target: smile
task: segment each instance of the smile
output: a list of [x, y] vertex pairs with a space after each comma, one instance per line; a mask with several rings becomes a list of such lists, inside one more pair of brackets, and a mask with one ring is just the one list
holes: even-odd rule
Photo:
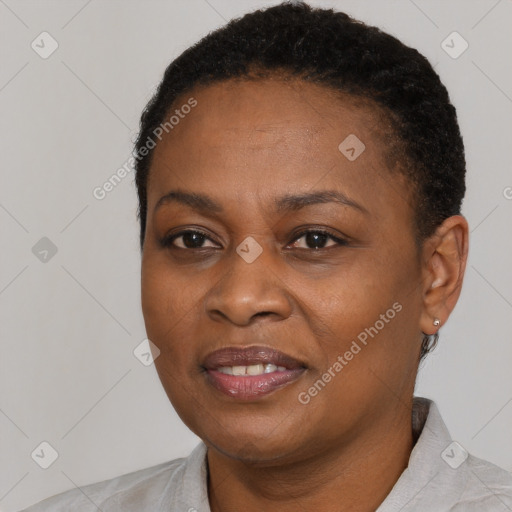
[[227, 366], [219, 367], [217, 370], [222, 373], [229, 375], [241, 376], [250, 375], [252, 376], [265, 374], [272, 373], [277, 371], [281, 372], [286, 370], [286, 367], [282, 366], [277, 366], [273, 364], [269, 363], [270, 364], [257, 364], [246, 366]]
[[306, 371], [306, 366], [301, 361], [274, 348], [262, 346], [250, 346], [248, 347], [228, 347], [214, 351], [205, 358], [202, 365], [208, 384], [225, 395], [242, 400], [255, 400], [295, 382]]

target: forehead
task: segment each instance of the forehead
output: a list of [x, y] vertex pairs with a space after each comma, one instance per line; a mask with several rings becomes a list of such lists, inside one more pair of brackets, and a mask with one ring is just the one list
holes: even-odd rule
[[[369, 102], [345, 95], [324, 86], [299, 80], [264, 79], [260, 80], [232, 80], [199, 87], [182, 96], [174, 103], [171, 114], [193, 97], [198, 103], [158, 144], [154, 152], [148, 189], [148, 209], [154, 207], [159, 198], [167, 189], [178, 188], [207, 193], [217, 197], [250, 203], [251, 199], [280, 196], [284, 191], [296, 193], [338, 186], [361, 197], [367, 195], [375, 206], [383, 200], [382, 194], [375, 194], [375, 188], [383, 181], [390, 181], [390, 176], [385, 166], [382, 113]], [[351, 160], [339, 149], [346, 139], [358, 151], [365, 148], [356, 159]]]
[[[375, 105], [367, 100], [348, 95], [324, 86], [297, 79], [268, 78], [256, 80], [239, 79], [225, 81], [199, 87], [175, 101], [173, 109], [186, 102], [188, 97], [193, 96], [197, 99], [198, 104], [189, 116], [190, 122], [184, 122], [172, 132], [181, 139], [195, 137], [208, 141], [210, 148], [219, 145], [226, 147], [227, 142], [235, 145], [239, 142], [259, 150], [272, 144], [286, 143], [287, 139], [321, 142], [323, 138], [326, 145], [330, 142], [328, 138], [335, 129], [351, 130], [368, 136], [382, 115]], [[161, 146], [167, 143], [174, 144], [170, 136]], [[335, 140], [343, 134], [337, 132]]]

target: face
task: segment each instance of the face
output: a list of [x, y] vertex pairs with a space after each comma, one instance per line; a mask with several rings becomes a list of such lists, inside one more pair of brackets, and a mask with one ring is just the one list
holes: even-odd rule
[[[421, 338], [421, 267], [414, 238], [413, 213], [407, 181], [386, 168], [386, 149], [378, 111], [313, 83], [270, 80], [231, 81], [196, 89], [178, 101], [177, 108], [193, 96], [198, 104], [156, 145], [148, 185], [148, 211], [142, 263], [142, 306], [148, 337], [161, 351], [154, 364], [170, 400], [184, 423], [210, 446], [231, 457], [257, 461], [291, 461], [321, 453], [370, 431], [408, 404], [413, 391]], [[274, 359], [276, 350], [286, 355], [281, 370], [257, 365]], [[251, 373], [269, 372], [263, 375], [227, 375], [233, 365], [237, 374], [252, 366]], [[233, 347], [224, 358], [211, 359], [211, 352]], [[253, 353], [237, 353], [237, 349], [260, 347]], [[338, 146], [352, 133], [365, 145], [353, 138]]]

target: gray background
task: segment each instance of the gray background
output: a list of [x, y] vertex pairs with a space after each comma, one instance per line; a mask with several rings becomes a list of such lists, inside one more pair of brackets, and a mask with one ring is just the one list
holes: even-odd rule
[[[1, 152], [0, 219], [2, 227], [2, 253], [0, 297], [2, 339], [0, 386], [0, 434], [1, 438], [0, 511], [12, 511], [61, 491], [189, 454], [199, 440], [179, 420], [161, 388], [153, 366], [144, 366], [132, 353], [145, 336], [140, 306], [140, 261], [133, 172], [100, 201], [92, 193], [127, 161], [137, 132], [139, 115], [168, 63], [194, 41], [231, 18], [273, 2], [257, 0], [99, 1], [42, 1], [0, 0], [0, 98]], [[510, 159], [512, 104], [512, 76], [509, 59], [512, 48], [512, 0], [311, 1], [317, 6], [333, 6], [388, 31], [426, 55], [447, 86], [457, 110], [467, 150], [468, 190], [463, 211], [471, 225], [470, 256], [462, 297], [448, 324], [441, 329], [440, 346], [427, 360], [418, 378], [417, 394], [435, 399], [454, 438], [472, 453], [512, 471], [512, 313], [511, 231], [512, 197]], [[49, 442], [60, 455], [45, 471], [30, 456], [43, 440]], [[49, 32], [60, 47], [45, 60], [30, 47], [43, 30]], [[455, 60], [440, 45], [455, 30], [469, 43], [469, 48]], [[57, 247], [57, 254], [40, 252], [48, 248], [45, 236]], [[449, 44], [460, 50], [460, 41]]]

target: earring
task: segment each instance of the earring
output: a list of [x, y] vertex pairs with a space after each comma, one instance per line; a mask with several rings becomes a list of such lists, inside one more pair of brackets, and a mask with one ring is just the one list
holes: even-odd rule
[[438, 326], [439, 326], [441, 322], [440, 321], [438, 318], [435, 318], [433, 321], [433, 325], [437, 327]]

